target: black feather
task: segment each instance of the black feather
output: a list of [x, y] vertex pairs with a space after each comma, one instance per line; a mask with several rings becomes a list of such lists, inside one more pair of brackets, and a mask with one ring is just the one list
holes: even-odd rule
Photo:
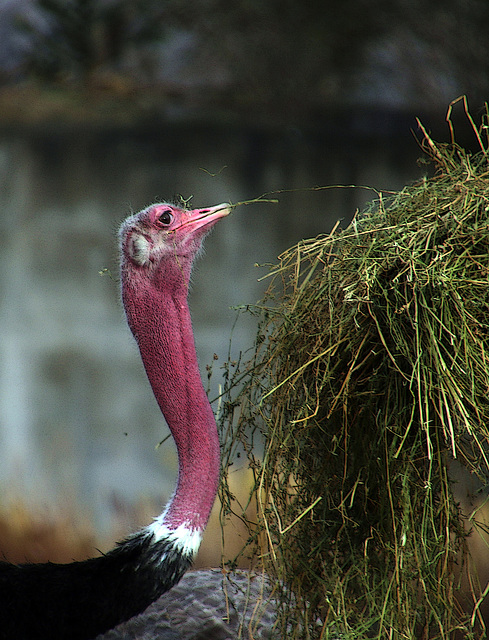
[[141, 532], [127, 539], [105, 555], [84, 561], [67, 564], [48, 563], [16, 565], [0, 562], [0, 640], [88, 640], [143, 611], [158, 597], [177, 583], [191, 565], [192, 557], [182, 553], [173, 542], [166, 540], [155, 541], [151, 534]]

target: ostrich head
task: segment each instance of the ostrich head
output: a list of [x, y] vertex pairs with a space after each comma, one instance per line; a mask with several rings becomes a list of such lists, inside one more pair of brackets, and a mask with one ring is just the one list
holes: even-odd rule
[[167, 289], [171, 283], [178, 285], [184, 275], [183, 284], [188, 285], [191, 268], [194, 260], [200, 250], [203, 239], [217, 220], [227, 215], [230, 210], [228, 204], [222, 204], [209, 208], [188, 210], [166, 203], [159, 203], [151, 206], [125, 220], [120, 230], [120, 240], [123, 274], [130, 269], [135, 288], [142, 279], [151, 278], [155, 284], [161, 279], [160, 286]]

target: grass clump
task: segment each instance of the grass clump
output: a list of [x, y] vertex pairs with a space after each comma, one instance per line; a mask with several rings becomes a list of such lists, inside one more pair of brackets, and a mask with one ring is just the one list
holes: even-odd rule
[[[271, 283], [265, 300], [253, 311], [261, 316], [255, 348], [249, 361], [227, 365], [227, 387], [221, 409], [221, 425], [226, 436], [225, 471], [230, 471], [236, 451], [245, 451], [256, 482], [250, 497], [258, 513], [257, 521], [249, 521], [248, 553], [258, 543], [262, 564], [270, 576], [283, 584], [276, 637], [305, 638], [428, 638], [483, 637], [482, 592], [470, 563], [467, 544], [468, 530], [473, 526], [454, 497], [451, 473], [456, 463], [487, 484], [489, 469], [489, 156], [486, 145], [473, 155], [454, 144], [436, 144], [425, 131], [423, 146], [435, 168], [434, 176], [374, 202], [344, 230], [336, 228], [330, 235], [302, 241], [284, 253], [270, 273]], [[257, 456], [257, 442], [263, 442], [263, 456]], [[224, 481], [223, 501], [229, 498]]]

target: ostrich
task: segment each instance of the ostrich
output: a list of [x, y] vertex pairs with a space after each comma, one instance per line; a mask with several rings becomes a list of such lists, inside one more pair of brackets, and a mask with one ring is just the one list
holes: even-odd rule
[[0, 563], [0, 639], [7, 640], [89, 640], [140, 613], [178, 582], [190, 566], [199, 546], [217, 491], [220, 469], [220, 450], [215, 420], [200, 378], [187, 300], [188, 287], [191, 269], [204, 237], [216, 221], [230, 213], [229, 205], [223, 204], [204, 209], [188, 210], [166, 203], [153, 205], [126, 219], [120, 230], [122, 298], [128, 323], [137, 343], [150, 384], [175, 441], [179, 460], [178, 478], [175, 492], [162, 513], [153, 523], [125, 539], [105, 555], [80, 562], [13, 565], [5, 562]]

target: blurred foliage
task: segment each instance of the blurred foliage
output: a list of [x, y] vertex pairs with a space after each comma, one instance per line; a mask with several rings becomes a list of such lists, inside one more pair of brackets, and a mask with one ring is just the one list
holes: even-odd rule
[[[275, 110], [292, 109], [304, 112], [304, 107], [326, 102], [330, 105], [348, 103], [359, 75], [364, 74], [368, 65], [374, 66], [376, 74], [383, 76], [385, 87], [377, 77], [377, 94], [390, 90], [388, 84], [396, 82], [410, 88], [429, 106], [434, 98], [439, 98], [447, 79], [458, 86], [449, 86], [441, 101], [444, 105], [462, 92], [482, 106], [489, 90], [489, 41], [485, 35], [489, 29], [489, 2], [485, 0], [378, 0], [374, 3], [364, 0], [312, 0], [305, 4], [292, 0], [237, 0], [231, 7], [222, 0], [205, 0], [201, 2], [183, 3], [179, 0], [168, 0], [168, 17], [198, 35], [203, 44], [200, 52], [210, 51], [225, 69], [244, 103], [248, 102], [275, 105]], [[372, 61], [369, 57], [376, 48], [379, 52]]]
[[485, 0], [380, 0], [373, 4], [367, 0], [313, 0], [303, 3], [292, 0], [237, 0], [232, 4], [219, 0], [165, 0], [32, 0], [31, 10], [19, 9], [19, 20], [30, 41], [24, 64], [25, 73], [50, 80], [88, 78], [100, 70], [120, 73], [131, 77], [140, 86], [147, 80], [154, 81], [165, 76], [166, 55], [159, 46], [167, 36], [180, 34], [183, 39], [170, 45], [174, 75], [170, 82], [198, 95], [200, 101], [238, 108], [241, 112], [262, 111], [275, 116], [313, 114], [317, 109], [361, 102], [397, 106], [438, 107], [463, 93], [475, 104], [482, 106], [489, 93], [489, 2]]
[[37, 0], [34, 13], [18, 19], [19, 27], [28, 33], [32, 40], [31, 52], [27, 60], [27, 71], [46, 80], [51, 80], [69, 77], [80, 77], [85, 78], [100, 66], [116, 67], [132, 48], [142, 48], [153, 42], [163, 38], [162, 13], [161, 3], [156, 0], [117, 0], [109, 2], [98, 0]]
[[318, 0], [302, 3], [291, 0], [270, 0], [264, 3], [257, 0], [237, 0], [230, 11], [228, 4], [222, 0], [210, 0], [200, 3], [193, 3], [192, 11], [187, 11], [179, 0], [172, 2], [175, 19], [180, 25], [197, 33], [205, 45], [203, 50], [213, 50], [216, 58], [225, 68], [235, 89], [239, 91], [244, 104], [251, 102], [269, 106], [275, 104], [281, 109], [285, 97], [289, 109], [300, 111], [305, 104], [313, 103], [320, 97], [329, 96], [337, 90], [338, 78], [356, 66], [367, 44], [379, 36], [379, 16], [391, 6], [389, 0], [378, 0], [374, 13], [368, 0], [331, 0], [326, 3]]

